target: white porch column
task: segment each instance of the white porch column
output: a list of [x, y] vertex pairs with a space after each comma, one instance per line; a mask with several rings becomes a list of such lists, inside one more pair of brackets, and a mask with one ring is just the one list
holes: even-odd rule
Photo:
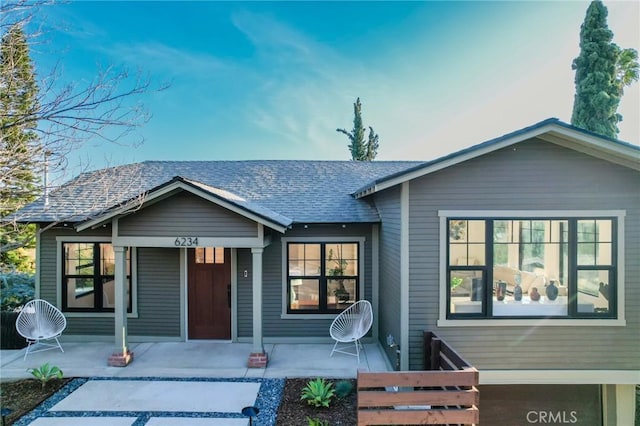
[[121, 246], [114, 246], [115, 260], [114, 285], [115, 313], [114, 311], [115, 327], [115, 349], [113, 354], [109, 358], [107, 363], [111, 366], [116, 366], [123, 367], [129, 364], [133, 359], [133, 353], [129, 351], [128, 344], [127, 316], [128, 298], [126, 284], [126, 248]]
[[249, 359], [248, 366], [251, 368], [265, 368], [268, 362], [267, 355], [264, 350], [263, 344], [262, 321], [262, 289], [263, 281], [262, 277], [263, 273], [262, 262], [263, 248], [252, 248], [252, 288], [253, 298], [252, 302], [253, 308], [253, 347]]

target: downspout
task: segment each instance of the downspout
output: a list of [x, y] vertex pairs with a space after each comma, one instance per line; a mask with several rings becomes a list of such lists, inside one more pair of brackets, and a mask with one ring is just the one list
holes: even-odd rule
[[400, 202], [400, 293], [400, 303], [401, 307], [400, 312], [400, 346], [401, 350], [400, 357], [400, 370], [404, 371], [409, 370], [409, 317], [410, 313], [409, 304], [409, 182], [403, 182], [401, 187]]
[[379, 224], [374, 224], [372, 227], [372, 305], [374, 317], [372, 337], [377, 342], [379, 338], [379, 264]]
[[[41, 261], [41, 238], [40, 225], [36, 223], [36, 227], [35, 255], [35, 274], [34, 278], [35, 282], [34, 295], [36, 299], [40, 299], [40, 293]], [[57, 303], [57, 307], [61, 307], [61, 303]], [[58, 302], [56, 299], [56, 303]]]

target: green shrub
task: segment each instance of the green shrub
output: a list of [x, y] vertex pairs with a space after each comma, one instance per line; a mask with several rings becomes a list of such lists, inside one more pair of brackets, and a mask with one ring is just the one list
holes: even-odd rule
[[63, 372], [56, 366], [50, 366], [49, 363], [45, 363], [38, 368], [32, 368], [27, 371], [35, 378], [40, 381], [43, 389], [48, 381], [55, 379], [63, 379]]
[[354, 387], [352, 382], [348, 380], [341, 380], [335, 383], [335, 392], [337, 397], [341, 399], [346, 397], [347, 396], [352, 392]]
[[0, 302], [0, 310], [5, 311], [14, 311], [18, 310], [28, 302], [34, 298], [35, 294], [35, 276], [32, 274], [13, 272], [0, 275], [0, 285], [1, 289]]
[[307, 417], [308, 425], [309, 426], [329, 426], [329, 423], [330, 422], [319, 419]]
[[329, 407], [331, 400], [335, 395], [332, 383], [318, 377], [317, 379], [309, 381], [302, 392], [301, 400], [306, 400], [308, 404], [317, 407]]

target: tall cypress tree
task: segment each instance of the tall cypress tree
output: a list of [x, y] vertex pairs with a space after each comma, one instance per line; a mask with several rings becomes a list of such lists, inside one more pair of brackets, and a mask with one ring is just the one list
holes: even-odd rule
[[580, 33], [580, 55], [574, 59], [572, 67], [575, 71], [575, 81], [576, 91], [571, 122], [575, 126], [612, 138], [616, 138], [619, 131], [617, 125], [623, 118], [617, 111], [625, 86], [638, 79], [638, 73], [637, 52], [633, 49], [622, 49], [612, 42], [613, 32], [607, 27], [607, 10], [601, 1], [593, 1], [588, 8]]
[[[3, 129], [0, 138], [0, 220], [36, 198], [39, 182], [36, 170], [38, 161], [35, 157], [39, 154], [38, 137], [35, 130], [37, 123], [31, 118], [38, 107], [38, 89], [26, 37], [20, 25], [13, 25], [2, 37], [0, 44], [0, 129]], [[3, 221], [0, 242], [1, 246], [22, 245], [24, 241], [32, 240], [35, 232], [33, 225], [18, 225], [14, 223]], [[0, 266], [6, 267], [19, 266], [25, 260], [19, 252], [2, 252], [0, 258]]]
[[377, 151], [379, 144], [379, 137], [374, 131], [372, 127], [369, 127], [368, 141], [365, 141], [365, 129], [362, 120], [362, 115], [361, 110], [362, 106], [359, 98], [358, 97], [354, 105], [354, 113], [353, 128], [350, 133], [344, 129], [336, 129], [336, 131], [345, 134], [349, 139], [351, 143], [348, 146], [352, 156], [352, 160], [359, 161], [373, 161], [377, 155]]

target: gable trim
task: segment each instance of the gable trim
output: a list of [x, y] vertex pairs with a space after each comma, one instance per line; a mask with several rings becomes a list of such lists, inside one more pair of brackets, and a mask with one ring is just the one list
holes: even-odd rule
[[180, 177], [176, 177], [170, 181], [156, 188], [149, 191], [146, 196], [142, 194], [121, 206], [91, 220], [79, 224], [75, 227], [79, 232], [87, 229], [97, 227], [117, 217], [123, 217], [133, 211], [141, 209], [171, 196], [175, 192], [180, 190], [188, 192], [239, 215], [263, 225], [267, 226], [279, 232], [284, 233], [293, 220], [283, 217], [281, 222], [275, 221], [251, 210], [248, 208], [224, 199], [221, 196], [205, 190]]
[[352, 195], [358, 199], [403, 183], [438, 171], [530, 139], [536, 138], [621, 165], [636, 170], [640, 170], [640, 147], [628, 143], [602, 137], [567, 124], [555, 119], [548, 119], [537, 124], [459, 151], [415, 167], [413, 169], [380, 179], [356, 191]]

